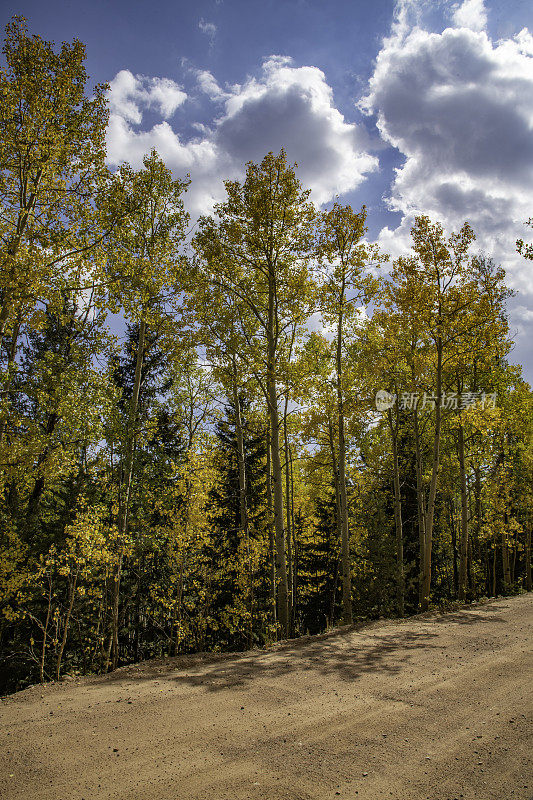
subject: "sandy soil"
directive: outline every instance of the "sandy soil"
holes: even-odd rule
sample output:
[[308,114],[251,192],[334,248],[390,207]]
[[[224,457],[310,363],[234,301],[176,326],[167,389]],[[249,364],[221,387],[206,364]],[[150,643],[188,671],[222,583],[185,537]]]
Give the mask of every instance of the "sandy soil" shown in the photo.
[[397,800],[532,800],[533,796],[533,664],[531,653],[533,626],[533,595],[529,594],[439,616],[378,623],[361,631],[346,630],[249,654],[185,657],[124,668],[109,676],[33,687],[0,703],[1,731],[0,796],[6,800],[241,800],[378,800],[382,797]]

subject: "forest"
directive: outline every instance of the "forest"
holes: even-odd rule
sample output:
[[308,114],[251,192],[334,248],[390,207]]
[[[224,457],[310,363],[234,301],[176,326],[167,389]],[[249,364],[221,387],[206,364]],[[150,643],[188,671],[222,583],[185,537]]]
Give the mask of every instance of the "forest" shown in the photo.
[[[125,163],[113,172],[106,164],[107,85],[90,86],[81,41],[56,46],[29,32],[23,17],[15,17],[6,29],[0,80],[0,235],[0,692],[5,693],[70,674],[104,673],[131,662],[203,651],[238,651],[381,617],[400,617],[482,598],[531,590],[531,553],[533,450],[531,389],[509,357],[513,347],[506,302],[512,295],[503,270],[484,250],[467,221],[453,234],[423,214],[415,218],[410,249],[394,261],[367,238],[367,210],[335,203],[318,209],[283,150],[245,165],[242,181],[226,180],[225,197],[210,214],[191,221],[185,207],[189,176],[175,177],[155,150],[147,154],[138,170]],[[512,240],[509,249],[533,261],[532,247]]]

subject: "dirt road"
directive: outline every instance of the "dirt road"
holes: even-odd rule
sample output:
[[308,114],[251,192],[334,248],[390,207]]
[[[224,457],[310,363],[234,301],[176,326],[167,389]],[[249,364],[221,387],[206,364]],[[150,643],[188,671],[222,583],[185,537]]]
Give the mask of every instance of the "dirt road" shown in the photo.
[[533,796],[533,664],[531,654],[533,635],[533,595],[528,594],[441,616],[377,624],[360,632],[346,631],[251,654],[217,658],[188,657],[122,669],[107,678],[87,679],[31,688],[0,703],[1,729],[0,797],[6,800],[325,800],[452,800],[531,800]]

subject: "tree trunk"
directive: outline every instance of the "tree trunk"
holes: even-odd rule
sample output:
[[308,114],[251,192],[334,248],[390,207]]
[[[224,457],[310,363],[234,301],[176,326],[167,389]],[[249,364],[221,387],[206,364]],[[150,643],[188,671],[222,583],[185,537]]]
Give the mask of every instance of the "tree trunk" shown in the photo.
[[504,526],[502,526],[501,537],[502,562],[504,586],[504,592],[508,591],[511,585],[511,575],[509,553],[509,549],[506,532],[507,524],[507,513],[504,516]]
[[474,498],[475,516],[476,536],[479,541],[482,522],[482,512],[481,489],[481,470],[477,465],[474,469]]
[[437,359],[435,425],[431,477],[425,525],[424,565],[421,598],[421,611],[426,611],[429,607],[431,584],[432,539],[436,493],[438,480],[440,461],[441,411],[442,385],[442,340],[437,338]]
[[339,310],[337,330],[336,356],[338,445],[338,480],[340,500],[341,532],[342,601],[342,621],[345,626],[353,624],[351,577],[351,566],[349,536],[349,525],[347,503],[346,472],[346,456],[344,410],[342,363],[343,304],[344,300],[344,287],[342,287],[342,300]]
[[[469,534],[467,540],[467,586],[473,593],[474,589],[474,582],[472,569],[473,561],[473,539],[471,534]],[[470,529],[470,520],[469,507],[467,510],[467,520],[469,531]]]
[[335,557],[335,564],[333,572],[333,577],[332,588],[330,596],[329,626],[330,627],[334,627],[335,621],[335,617],[336,595],[339,573],[340,557]]
[[141,317],[137,349],[133,392],[130,407],[123,479],[124,483],[120,494],[118,522],[118,536],[119,550],[113,590],[112,627],[111,668],[115,669],[118,663],[119,650],[118,644],[120,587],[130,504],[133,469],[133,457],[137,432],[136,430],[146,333],[146,324],[145,319]]
[[289,443],[290,491],[290,514],[292,538],[292,571],[291,594],[291,614],[290,618],[291,634],[295,636],[297,615],[297,547],[295,521],[294,506],[294,485],[293,462],[292,451]]
[[404,617],[404,597],[405,591],[404,568],[402,515],[400,478],[397,445],[397,429],[393,424],[391,408],[388,411],[388,420],[391,433],[393,460],[394,498],[394,508],[396,539],[397,593],[397,607],[399,616]]
[[233,359],[233,401],[235,408],[235,424],[238,462],[239,494],[240,525],[245,541],[248,565],[248,578],[249,582],[248,593],[248,608],[250,617],[248,628],[248,648],[253,645],[253,571],[251,559],[251,554],[246,491],[246,467],[244,447],[244,439],[240,401],[237,382],[237,373],[235,359]]
[[270,557],[270,578],[271,592],[272,618],[275,625],[277,625],[277,611],[276,568],[275,561],[276,557],[274,523],[274,516],[272,492],[271,459],[270,436],[270,417],[268,414],[268,425],[266,434],[267,444],[267,462],[266,466],[267,476],[267,509]]
[[465,452],[464,443],[464,430],[461,422],[459,419],[458,436],[458,455],[460,479],[461,507],[461,525],[459,555],[459,578],[458,597],[460,601],[464,602],[466,598],[467,582],[468,537],[469,536],[468,523],[468,502],[466,478]]
[[269,277],[269,314],[267,332],[268,353],[267,380],[268,401],[270,417],[270,439],[272,474],[275,537],[276,547],[277,608],[282,637],[286,637],[288,633],[289,610],[288,603],[288,584],[285,549],[286,545],[283,502],[283,481],[282,466],[280,454],[280,428],[276,374],[276,331],[275,298],[274,279]]
[[496,536],[494,536],[493,549],[492,574],[492,596],[495,597],[496,595],[497,578],[496,569],[496,561],[497,547]]
[[59,680],[60,676],[60,671],[62,658],[67,639],[69,623],[74,602],[77,579],[77,575],[75,575],[71,581],[69,595],[69,602],[65,618],[62,637],[57,657],[56,666],[56,679]]
[[453,571],[453,593],[456,598],[458,596],[459,578],[457,544],[454,511],[454,506],[452,497],[450,496],[448,500],[449,506],[450,526],[452,545]]
[[290,459],[287,424],[288,393],[285,398],[283,420],[284,448],[285,454],[285,492],[286,514],[286,530],[287,552],[288,582],[289,629],[290,636],[292,636],[293,583],[293,564],[292,541],[291,508],[291,492]]
[[419,606],[423,605],[422,604],[424,581],[425,549],[426,545],[425,522],[425,496],[423,482],[422,456],[421,451],[417,409],[415,406],[414,414],[415,449],[416,467],[416,485],[419,538]]
[[[277,405],[271,409],[271,438],[270,442],[271,450],[273,497],[275,540],[276,548],[276,566],[277,600],[278,617],[282,636],[288,636],[288,581],[286,565],[285,544],[285,536],[283,500],[282,469],[279,444],[280,426]],[[270,396],[272,402],[276,390],[274,386],[271,391]]]
[[182,608],[182,604],[184,580],[184,576],[186,560],[186,552],[185,547],[180,558],[180,563],[178,577],[176,612],[176,630],[173,645],[174,655],[178,655],[181,642],[181,630]]
[[294,544],[293,551],[294,557],[293,580],[293,624],[295,631],[299,629],[297,612],[298,614],[298,609],[299,571],[299,545],[297,533],[297,529],[301,534],[301,519],[298,512],[298,525],[296,525],[296,519],[293,515],[293,530]]
[[52,577],[51,572],[48,575],[49,586],[48,587],[47,612],[43,630],[43,640],[41,652],[40,667],[40,683],[44,683],[44,672],[46,657],[47,636],[51,613],[52,599]]
[[527,525],[525,543],[525,587],[527,591],[531,591],[532,587],[531,553],[531,522],[529,521]]
[[338,541],[340,546],[342,539],[341,510],[341,505],[339,484],[338,467],[335,445],[333,426],[332,420],[328,417],[328,428],[330,448],[335,491],[335,498],[336,502],[335,509],[335,517]]
[[139,575],[136,586],[135,597],[135,614],[134,647],[134,660],[136,664],[140,661],[141,649],[141,577],[144,573],[144,557],[141,555]]

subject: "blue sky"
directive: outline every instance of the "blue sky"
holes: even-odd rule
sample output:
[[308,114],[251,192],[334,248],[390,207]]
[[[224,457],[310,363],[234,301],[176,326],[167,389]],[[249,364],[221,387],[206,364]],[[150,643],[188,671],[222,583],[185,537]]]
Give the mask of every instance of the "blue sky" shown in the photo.
[[441,221],[450,232],[467,219],[477,232],[477,246],[507,267],[509,283],[520,293],[512,302],[511,324],[518,337],[513,359],[524,363],[527,379],[533,380],[533,264],[514,254],[514,241],[527,233],[522,224],[533,212],[533,4],[525,0],[471,1],[376,0],[372,3],[342,0],[210,0],[194,4],[177,1],[91,2],[3,2],[3,24],[15,13],[26,15],[31,30],[57,42],[78,37],[87,45],[87,69],[94,82],[111,82],[111,119],[108,136],[110,164],[127,160],[138,166],[144,153],[155,145],[176,174],[191,173],[192,182],[188,200],[192,215],[208,211],[223,195],[222,179],[241,177],[244,162],[285,146],[317,204],[329,203],[336,194],[345,202],[368,205],[370,235],[394,256],[407,250],[412,219],[420,210]]

